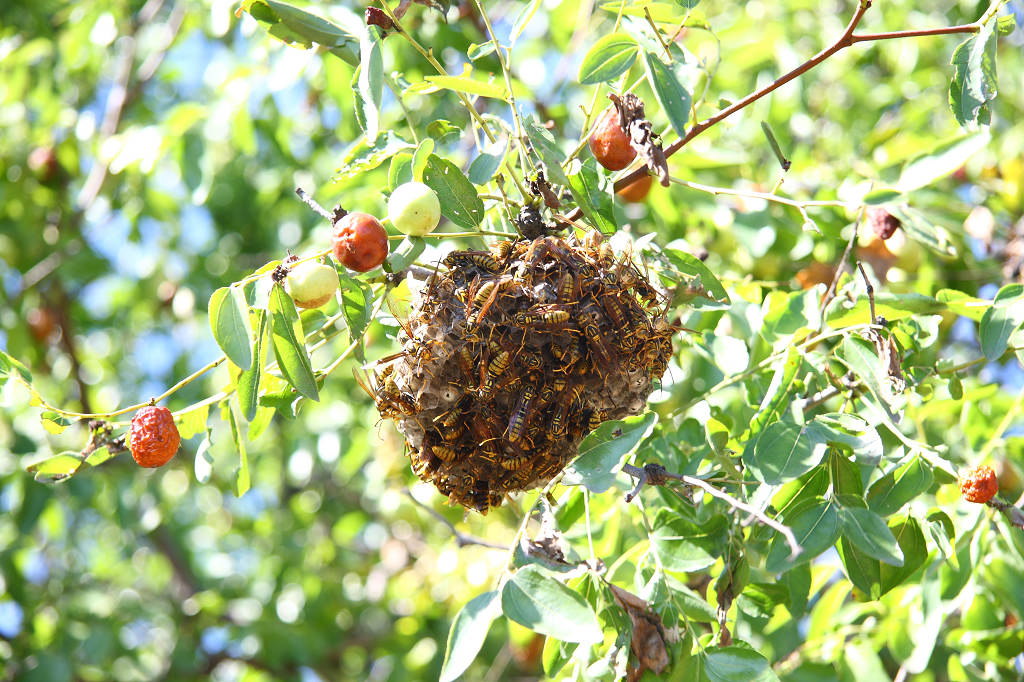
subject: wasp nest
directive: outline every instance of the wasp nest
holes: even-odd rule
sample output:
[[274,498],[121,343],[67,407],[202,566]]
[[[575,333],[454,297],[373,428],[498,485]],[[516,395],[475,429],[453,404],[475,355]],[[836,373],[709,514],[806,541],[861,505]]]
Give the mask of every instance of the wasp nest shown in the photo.
[[608,242],[592,232],[581,242],[548,236],[529,241],[501,241],[489,251],[456,251],[442,261],[448,270],[434,273],[414,297],[411,314],[400,339],[404,351],[383,366],[374,395],[382,417],[393,418],[405,437],[414,473],[432,483],[451,501],[482,512],[501,504],[507,492],[526,490],[551,480],[576,454],[581,439],[603,421],[643,412],[653,381],[661,377],[671,356],[673,327],[665,321],[660,295],[628,257],[616,258]]

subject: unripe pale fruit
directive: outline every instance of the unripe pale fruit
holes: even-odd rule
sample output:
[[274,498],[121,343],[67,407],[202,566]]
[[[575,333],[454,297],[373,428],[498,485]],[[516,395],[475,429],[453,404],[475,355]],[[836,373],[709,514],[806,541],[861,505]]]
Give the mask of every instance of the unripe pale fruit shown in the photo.
[[388,217],[397,230],[405,234],[413,236],[421,236],[432,232],[438,224],[440,219],[440,203],[436,193],[428,186],[419,182],[409,182],[403,184],[395,189],[388,201]]
[[334,295],[339,283],[337,273],[333,267],[314,260],[302,263],[289,271],[287,279],[288,290],[296,306],[300,308],[318,308],[327,303]]
[[335,224],[332,235],[332,250],[335,258],[346,267],[354,271],[365,272],[381,265],[387,257],[389,250],[387,233],[379,221],[369,214],[356,212],[348,214]]
[[604,113],[588,142],[589,146],[597,161],[606,168],[613,171],[625,168],[636,157],[636,151],[630,144],[629,137],[619,124],[619,116],[617,110],[613,107],[609,107]]

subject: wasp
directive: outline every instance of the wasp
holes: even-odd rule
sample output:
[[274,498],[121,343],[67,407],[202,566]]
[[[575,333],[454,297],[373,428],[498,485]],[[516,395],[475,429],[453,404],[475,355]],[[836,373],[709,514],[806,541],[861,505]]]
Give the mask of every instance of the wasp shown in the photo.
[[482,399],[487,399],[492,395],[497,381],[508,369],[511,364],[511,356],[508,351],[502,350],[489,362],[483,383],[479,389],[479,394]]
[[474,302],[481,305],[479,312],[471,319],[467,320],[468,324],[474,325],[479,323],[493,304],[498,294],[512,287],[516,282],[515,278],[510,276],[506,276],[496,281],[492,280],[486,283],[476,295]]
[[568,381],[565,377],[555,377],[550,383],[546,383],[542,388],[538,400],[541,405],[547,405],[552,403],[556,397],[564,391],[567,385]]
[[530,407],[536,394],[536,387],[534,383],[527,383],[523,388],[510,417],[507,429],[507,436],[509,441],[514,443],[521,439],[525,430],[529,416]]
[[607,417],[603,410],[594,410],[588,415],[587,426],[587,431],[595,431],[601,423],[606,420]]
[[394,418],[400,415],[411,415],[419,412],[419,407],[412,396],[399,390],[391,376],[393,368],[389,366],[378,376],[375,372],[372,382],[367,376],[367,381],[362,380],[353,369],[353,374],[360,387],[373,398],[379,413],[385,418]]
[[498,258],[502,260],[506,260],[511,257],[514,251],[515,242],[508,240],[503,240],[492,245],[492,253]]
[[601,333],[597,323],[597,315],[590,313],[583,317],[581,326],[583,333],[592,349],[605,364],[610,365],[615,365],[616,363],[612,352],[608,347]]
[[625,309],[616,295],[609,294],[600,297],[600,302],[613,325],[619,329],[623,329],[627,328],[629,321]]
[[457,251],[448,254],[443,260],[444,264],[450,268],[473,265],[485,271],[492,273],[497,273],[501,271],[501,267],[493,256],[488,251]]
[[456,450],[449,446],[441,445],[433,445],[431,448],[431,452],[442,461],[447,464],[453,462],[457,455]]
[[583,387],[575,383],[569,390],[568,395],[563,396],[556,408],[549,424],[550,433],[559,436],[565,433],[567,419],[570,410],[576,403],[582,394]]
[[609,241],[602,241],[598,248],[597,260],[606,267],[611,267],[614,262],[614,252]]
[[510,471],[516,471],[522,469],[529,459],[529,454],[524,453],[504,458],[499,461],[499,465],[504,469]]
[[458,366],[463,375],[467,377],[472,377],[474,372],[474,358],[471,350],[469,344],[463,344],[455,353],[455,359]]
[[533,307],[526,311],[517,313],[513,316],[513,324],[517,326],[555,326],[562,325],[569,321],[571,315],[569,309],[563,306],[541,304]]
[[564,303],[570,303],[574,289],[574,280],[571,274],[566,271],[559,280],[557,290],[557,294],[558,300]]
[[521,364],[524,368],[530,371],[536,371],[540,370],[543,364],[543,360],[539,354],[535,353],[524,353],[519,356]]

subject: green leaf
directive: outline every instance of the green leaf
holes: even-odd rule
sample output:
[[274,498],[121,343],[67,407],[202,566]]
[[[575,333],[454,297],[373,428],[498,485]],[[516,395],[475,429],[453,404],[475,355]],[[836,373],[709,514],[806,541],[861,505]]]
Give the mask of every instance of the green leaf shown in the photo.
[[423,182],[437,193],[441,206],[442,215],[457,225],[469,229],[476,229],[484,217],[484,206],[475,187],[466,177],[459,168],[449,161],[434,155],[430,155],[423,173]]
[[385,271],[393,273],[401,271],[418,258],[424,252],[426,245],[426,241],[421,237],[410,237],[406,236],[396,248],[392,249],[385,262],[384,267]]
[[744,457],[744,462],[758,479],[767,484],[776,485],[797,478],[817,466],[825,454],[827,446],[812,422],[801,426],[785,421],[780,421],[771,424],[763,430],[757,440],[749,458]]
[[863,338],[854,336],[846,336],[840,346],[838,358],[845,365],[862,381],[872,395],[891,412],[889,416],[894,422],[898,421],[897,413],[905,401],[902,396],[895,396],[887,376],[887,368],[883,366],[882,360],[877,353],[873,344]]
[[508,137],[502,137],[486,147],[473,161],[468,168],[468,180],[477,185],[483,185],[489,182],[501,165],[507,152],[508,144]]
[[1014,32],[1016,28],[1016,17],[1012,14],[1003,16],[999,16],[996,21],[998,26],[996,26],[998,35],[1008,35]]
[[237,287],[223,287],[216,290],[211,297],[208,308],[209,319],[214,338],[226,356],[238,367],[243,370],[248,369],[252,362],[252,332],[249,321],[248,307],[241,289]]
[[568,468],[562,482],[567,485],[585,485],[591,492],[602,493],[609,489],[614,481],[616,473],[620,470],[623,459],[643,440],[651,433],[658,419],[657,412],[647,412],[643,414],[626,418],[620,421],[609,421],[602,424],[597,429],[586,436],[579,446],[579,455]]
[[32,377],[31,373],[26,366],[5,352],[0,349],[0,388],[4,385],[9,377],[14,377],[30,387],[32,383]]
[[300,321],[293,302],[281,285],[274,285],[271,290],[269,306],[271,341],[278,364],[285,380],[302,395],[313,400],[319,400],[318,389],[313,375],[310,358],[303,342],[304,338]]
[[844,535],[850,539],[853,544],[866,554],[887,564],[895,566],[902,566],[904,562],[903,554],[895,538],[883,519],[878,515],[868,509],[852,506],[848,507],[844,506],[840,508],[840,513]]
[[242,9],[249,12],[253,17],[262,23],[267,24],[269,33],[282,41],[290,43],[298,43],[308,48],[314,43],[325,46],[334,54],[354,66],[360,62],[355,49],[358,39],[354,34],[314,14],[277,0],[250,0],[242,4]]
[[88,466],[78,452],[66,451],[25,467],[26,471],[35,475],[35,480],[40,482],[49,483],[63,480],[72,476],[82,469]]
[[639,48],[635,40],[627,34],[619,32],[604,37],[597,41],[583,58],[579,74],[579,83],[588,85],[611,81],[627,71],[635,61]]
[[464,673],[476,657],[483,645],[492,621],[500,613],[499,592],[489,591],[476,597],[466,604],[455,617],[451,626],[440,676],[440,682],[452,682]]
[[246,421],[252,421],[255,415],[258,404],[257,400],[261,374],[265,363],[266,351],[266,345],[265,341],[268,327],[266,310],[259,310],[255,312],[257,320],[254,326],[257,330],[252,353],[254,360],[249,369],[243,371],[236,381],[239,406]]
[[727,521],[724,516],[718,515],[708,521],[698,522],[693,519],[688,519],[664,510],[655,520],[653,531],[650,536],[652,551],[656,552],[661,563],[667,570],[687,572],[698,571],[714,564],[725,549],[727,536]]
[[981,26],[978,33],[968,38],[956,48],[950,62],[955,68],[955,73],[949,87],[949,104],[955,118],[961,126],[982,124],[987,125],[990,119],[989,103],[995,99],[998,91],[996,67],[996,56],[997,40],[994,23],[990,21]]
[[943,141],[931,149],[917,156],[906,163],[895,186],[900,192],[909,192],[931,184],[935,181],[952,173],[962,166],[972,155],[986,146],[991,137],[989,131],[985,129]]
[[604,638],[596,616],[588,603],[577,593],[558,581],[548,576],[538,566],[532,565],[516,571],[503,587],[501,595],[502,611],[509,619],[533,631],[567,642],[596,643]]
[[349,331],[350,340],[354,340],[362,335],[371,320],[371,309],[373,298],[373,293],[371,287],[363,281],[349,276],[339,264],[336,268],[338,272],[342,304],[342,309]]
[[773,537],[766,560],[765,569],[771,573],[783,573],[797,565],[810,561],[835,544],[839,538],[841,530],[841,522],[840,515],[834,503],[819,497],[797,504],[784,515],[783,522],[791,528],[802,551],[796,558],[790,556],[790,548],[783,536],[778,533]]
[[596,162],[593,158],[588,158],[584,163],[580,164],[578,170],[568,176],[568,186],[577,204],[592,225],[605,234],[612,234],[618,229],[613,217],[612,200],[610,194],[600,186],[600,178]]
[[791,346],[785,358],[778,363],[770,383],[765,392],[757,412],[752,420],[747,433],[748,443],[751,447],[758,441],[756,437],[769,424],[778,419],[786,405],[791,401],[792,397],[790,390],[798,372],[803,363],[800,353]]
[[700,0],[674,0],[677,4],[686,9],[690,10],[694,8],[699,4]]
[[412,172],[413,180],[417,182],[422,182],[423,172],[434,149],[435,143],[433,139],[428,137],[422,140],[413,155],[412,164]]
[[888,516],[898,511],[908,502],[930,488],[934,480],[934,475],[929,464],[921,456],[915,456],[903,465],[887,473],[877,480],[869,487],[866,498],[869,509],[883,516]]
[[703,661],[705,674],[710,682],[778,682],[778,678],[767,659],[754,650],[737,646],[730,646],[711,649],[706,653],[701,654]]
[[892,589],[901,585],[923,565],[927,559],[929,553],[927,543],[919,523],[914,517],[896,517],[888,523],[890,530],[897,541],[904,559],[902,566],[896,567],[884,564],[880,564],[880,580],[881,594],[885,594]]
[[430,121],[427,125],[427,134],[437,142],[441,142],[452,136],[458,136],[462,134],[462,129],[458,126],[445,119],[438,119]]
[[508,95],[504,82],[499,80],[485,81],[476,79],[466,75],[456,76],[440,76],[425,76],[426,87],[414,86],[408,90],[415,92],[426,92],[435,88],[451,90],[473,95],[477,95],[488,98],[507,101]]
[[179,433],[181,439],[186,440],[206,430],[206,426],[209,413],[209,405],[201,405],[182,414],[177,417]]
[[869,192],[863,197],[863,202],[868,205],[882,205],[890,203],[902,195],[900,190],[889,188],[880,188]]
[[495,48],[493,41],[488,41],[481,44],[476,43],[470,44],[467,50],[467,56],[471,61],[475,61],[481,58],[494,53]]
[[60,434],[69,426],[74,423],[57,412],[51,411],[45,411],[40,416],[42,425],[46,431],[52,434]]
[[388,175],[388,182],[389,190],[393,191],[400,185],[413,181],[413,154],[403,152],[392,157]]
[[383,69],[383,63],[380,40],[373,38],[367,31],[360,42],[360,52],[361,58],[357,86],[356,106],[360,109],[364,118],[366,139],[371,141],[376,140],[380,129],[379,122],[384,78]]
[[960,291],[952,289],[940,289],[935,296],[936,300],[946,305],[951,312],[970,318],[976,322],[980,321],[993,302],[972,296]]
[[[948,307],[941,302],[929,296],[913,293],[900,294],[876,293],[875,298],[876,315],[882,317],[891,322],[923,315],[940,314]],[[826,319],[830,327],[838,329],[849,326],[869,323],[871,319],[869,302],[866,296],[861,296],[852,302],[841,296],[836,296],[826,311]]]
[[731,301],[723,285],[707,266],[698,258],[680,249],[666,248],[663,252],[675,269],[680,285],[693,297],[683,301],[694,307],[709,310],[725,308],[731,305]]
[[1006,351],[1010,337],[1024,322],[1024,285],[1017,283],[1004,286],[997,293],[990,307],[981,318],[980,333],[981,349],[986,358],[991,361],[997,360]]
[[657,99],[677,135],[681,137],[685,136],[690,115],[691,103],[691,94],[683,85],[671,66],[667,65],[654,54],[645,51],[644,56],[645,68],[648,80]]
[[949,257],[954,257],[959,254],[947,231],[930,220],[921,212],[906,205],[894,205],[889,207],[890,213],[901,221],[903,229],[907,236],[940,256]]
[[[237,498],[242,496],[251,488],[251,483],[249,466],[244,437],[242,435],[233,411],[230,406],[230,403],[225,403],[225,408],[231,428],[234,441],[239,454],[239,466],[234,475],[234,492]],[[275,290],[281,287],[275,286]]]
[[569,181],[561,166],[566,157],[565,153],[560,149],[553,135],[539,121],[536,116],[530,115],[524,123],[524,128],[530,141],[541,156],[546,173],[546,177],[550,182],[565,186],[569,186]]
[[414,146],[389,131],[385,131],[377,136],[376,141],[368,141],[364,136],[351,145],[343,155],[341,165],[333,178],[335,182],[352,178],[356,178],[377,167],[386,160],[403,151],[414,149]]

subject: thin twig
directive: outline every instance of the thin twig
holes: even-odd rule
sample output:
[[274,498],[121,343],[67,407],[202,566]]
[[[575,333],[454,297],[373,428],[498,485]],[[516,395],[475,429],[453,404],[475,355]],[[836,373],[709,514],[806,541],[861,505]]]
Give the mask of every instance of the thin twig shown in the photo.
[[426,511],[449,528],[455,539],[457,546],[461,548],[468,545],[477,545],[493,549],[508,550],[507,546],[502,545],[474,536],[465,534],[460,531],[446,518],[441,514],[429,506],[416,499],[409,490],[401,491],[415,504]]
[[758,521],[783,535],[791,551],[791,558],[797,556],[803,551],[796,539],[791,529],[768,516],[758,509],[741,501],[701,479],[696,477],[668,472],[661,464],[648,463],[642,468],[627,464],[623,465],[622,472],[637,479],[637,484],[633,491],[625,497],[627,502],[635,498],[644,485],[664,485],[667,479],[679,480],[687,485],[700,488],[710,495],[724,501],[734,508],[745,512]]
[[1015,506],[994,498],[985,503],[990,507],[1002,512],[1007,518],[1011,525],[1015,527],[1024,529],[1024,511]]
[[[857,43],[902,38],[930,36],[974,32],[978,31],[985,18],[974,24],[932,29],[911,30],[872,34],[855,35],[854,32],[871,4],[870,0],[860,0],[858,7],[843,33],[834,43],[800,65],[771,83],[705,120],[696,124],[682,137],[665,149],[665,156],[670,157],[696,137],[710,128],[817,66],[838,52]],[[618,179],[614,184],[614,189],[619,190],[633,183],[647,173],[646,167],[638,169]],[[577,208],[570,216],[575,219],[582,215],[582,211]]]
[[316,213],[329,221],[334,221],[334,216],[321,205],[310,195],[306,191],[299,187],[294,190],[299,197],[299,198]]

